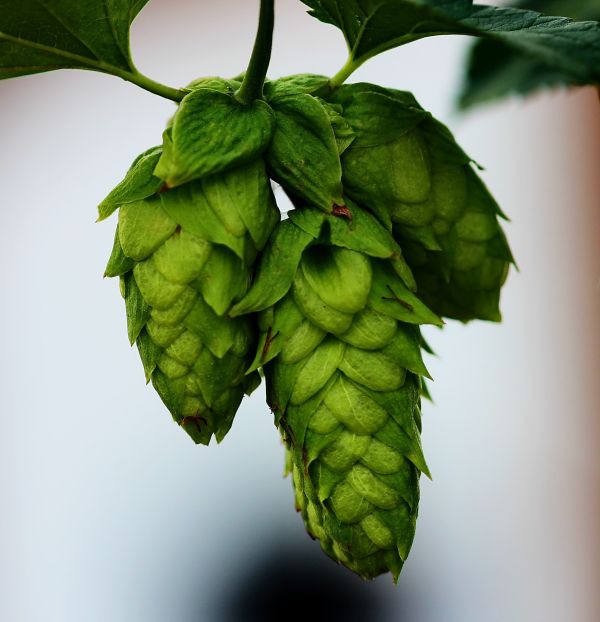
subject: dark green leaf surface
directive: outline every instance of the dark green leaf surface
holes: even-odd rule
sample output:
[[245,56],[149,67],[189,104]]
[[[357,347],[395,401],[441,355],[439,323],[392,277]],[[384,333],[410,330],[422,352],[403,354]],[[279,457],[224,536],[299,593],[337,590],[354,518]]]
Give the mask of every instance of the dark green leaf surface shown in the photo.
[[[536,56],[521,54],[506,44],[493,40],[483,40],[475,43],[471,49],[468,65],[468,72],[460,97],[459,105],[463,108],[506,96],[512,93],[527,94],[539,89],[549,87],[579,85],[578,81],[558,67],[546,64]],[[600,20],[600,2],[596,0],[526,0],[515,5],[521,8],[543,11],[547,13],[564,15],[577,20]]]
[[0,0],[0,79],[66,68],[92,69],[116,74],[135,71],[129,52],[129,30],[131,23],[148,0],[88,0],[84,2],[69,0]]
[[369,58],[384,51],[424,37],[445,34],[463,34],[483,37],[498,41],[564,74],[575,84],[600,83],[600,28],[597,22],[575,22],[567,18],[545,16],[533,11],[473,4],[470,0],[302,0],[313,9],[312,14],[320,20],[336,25],[343,31],[350,51],[350,71]]

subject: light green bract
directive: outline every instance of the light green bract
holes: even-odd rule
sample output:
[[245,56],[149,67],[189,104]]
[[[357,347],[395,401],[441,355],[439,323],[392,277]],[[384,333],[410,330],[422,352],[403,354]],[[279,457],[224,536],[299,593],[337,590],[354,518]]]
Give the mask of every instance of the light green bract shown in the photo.
[[[197,443],[208,444],[213,434],[219,442],[228,431],[245,392],[251,391],[260,381],[258,374],[244,375],[254,356],[257,331],[253,317],[229,318],[228,311],[248,290],[253,264],[279,217],[260,152],[264,142],[262,135],[254,148],[254,159],[246,157],[253,142],[251,136],[245,139],[249,149],[218,156],[218,173],[198,176],[169,190],[155,165],[165,159],[165,149],[160,147],[147,151],[136,160],[125,178],[100,206],[101,219],[118,207],[119,221],[113,251],[106,270],[107,276],[120,276],[126,307],[129,340],[137,344],[144,367],[147,381],[151,381],[173,417]],[[179,120],[182,108],[175,114],[174,125],[184,134],[186,118]],[[214,121],[213,130],[217,135],[228,130]],[[168,174],[178,175],[172,160]],[[186,163],[185,175],[190,176],[190,168]]]
[[289,220],[281,223],[262,257],[256,280],[246,298],[233,308],[232,314],[260,311],[261,338],[252,370],[262,365],[267,382],[267,398],[287,447],[297,502],[309,533],[320,540],[322,548],[331,557],[367,579],[388,571],[397,579],[413,540],[418,507],[420,471],[429,474],[420,446],[420,377],[428,375],[421,357],[420,323],[440,324],[441,320],[414,295],[408,269],[394,240],[374,218],[354,204],[348,205],[350,219],[332,216],[308,207],[291,212]]

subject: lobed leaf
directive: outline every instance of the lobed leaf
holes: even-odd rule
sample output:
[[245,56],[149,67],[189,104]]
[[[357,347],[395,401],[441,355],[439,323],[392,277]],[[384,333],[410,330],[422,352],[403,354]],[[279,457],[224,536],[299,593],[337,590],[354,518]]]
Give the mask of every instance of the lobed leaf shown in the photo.
[[384,51],[425,37],[447,34],[472,35],[498,41],[561,74],[573,84],[600,84],[600,24],[592,21],[576,21],[562,17],[552,17],[524,9],[473,4],[472,0],[302,0],[312,9],[311,13],[320,20],[334,25],[342,30],[350,51],[350,63],[355,68],[371,57]]
[[[492,100],[502,98],[514,93],[524,95],[543,88],[563,86],[576,86],[582,84],[558,67],[544,63],[542,59],[535,56],[523,54],[502,42],[494,40],[482,40],[475,42],[470,51],[467,72],[459,99],[459,107],[466,108]],[[520,8],[544,11],[548,13],[564,15],[577,20],[591,20],[600,21],[600,3],[596,0],[524,0],[514,4]]]
[[148,0],[89,0],[85,2],[75,2],[67,0],[0,0],[0,79],[8,78],[65,68],[91,69],[111,73],[136,72],[129,51],[129,29],[134,19]]

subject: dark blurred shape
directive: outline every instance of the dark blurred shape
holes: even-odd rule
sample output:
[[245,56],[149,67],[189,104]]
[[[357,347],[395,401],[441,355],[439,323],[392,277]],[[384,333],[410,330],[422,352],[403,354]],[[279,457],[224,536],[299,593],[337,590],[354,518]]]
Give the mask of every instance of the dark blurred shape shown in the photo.
[[[399,589],[382,591],[380,583],[365,582],[324,555],[317,543],[283,542],[281,538],[274,538],[271,546],[257,555],[242,561],[239,566],[240,571],[232,582],[222,582],[222,592],[214,596],[210,621],[203,618],[201,622],[294,622],[298,621],[307,622],[383,622],[391,619],[397,622],[408,620]],[[385,615],[393,608],[394,616]],[[392,604],[390,594],[394,595]]]

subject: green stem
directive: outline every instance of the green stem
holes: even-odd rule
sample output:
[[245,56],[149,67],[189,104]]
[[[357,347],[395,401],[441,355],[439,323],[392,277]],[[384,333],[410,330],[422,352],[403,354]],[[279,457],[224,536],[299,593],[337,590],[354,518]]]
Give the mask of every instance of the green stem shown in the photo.
[[157,82],[141,74],[137,72],[124,72],[120,77],[150,92],[174,101],[179,103],[189,91],[186,89],[176,89]]
[[354,71],[360,67],[364,61],[360,62],[355,61],[351,55],[342,68],[338,72],[338,73],[329,80],[329,86],[332,91],[340,87]]
[[263,95],[263,88],[271,56],[274,21],[274,0],[261,0],[258,29],[251,58],[242,84],[236,94],[236,98],[243,104],[248,105],[256,99],[261,99]]

